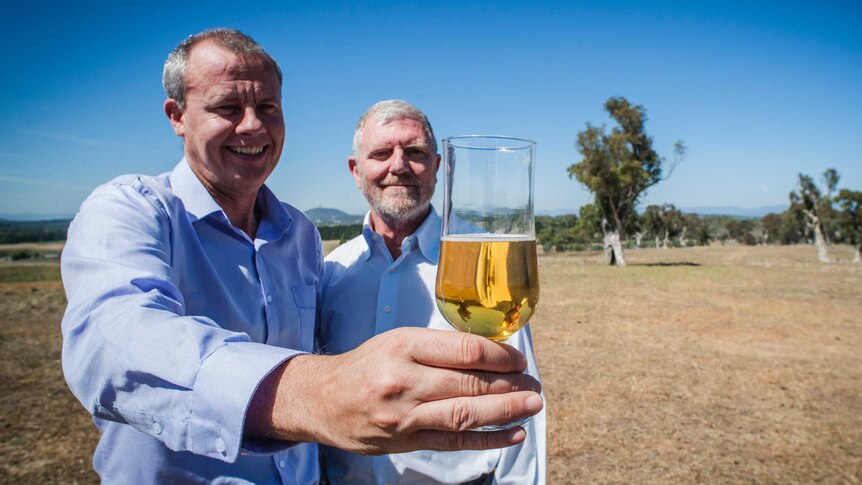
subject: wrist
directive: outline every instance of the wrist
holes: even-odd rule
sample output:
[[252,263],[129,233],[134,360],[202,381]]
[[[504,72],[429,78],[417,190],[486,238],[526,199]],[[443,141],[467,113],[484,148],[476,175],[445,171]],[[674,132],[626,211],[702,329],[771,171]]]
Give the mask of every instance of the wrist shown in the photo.
[[325,425],[325,419],[321,418],[322,409],[325,402],[322,398],[320,377],[328,375],[319,369],[322,364],[332,357],[319,355],[301,354],[290,359],[271,372],[261,383],[251,402],[246,420],[246,436],[252,438],[276,439],[297,442],[328,442]]

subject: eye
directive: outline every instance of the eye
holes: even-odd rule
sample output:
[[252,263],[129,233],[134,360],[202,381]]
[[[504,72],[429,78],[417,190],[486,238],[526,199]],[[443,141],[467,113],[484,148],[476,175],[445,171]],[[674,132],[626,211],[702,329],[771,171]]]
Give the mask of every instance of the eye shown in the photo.
[[391,157],[391,150],[378,150],[369,154],[368,158],[381,161],[386,160]]
[[221,105],[216,107],[215,107],[213,111],[218,114],[222,116],[229,116],[233,115],[237,113],[241,110],[240,106],[236,105]]
[[278,112],[278,105],[271,103],[265,103],[258,106],[258,111],[264,114],[269,115],[274,114]]
[[409,147],[405,152],[405,154],[409,157],[423,157],[427,155],[427,153],[424,149],[416,147]]

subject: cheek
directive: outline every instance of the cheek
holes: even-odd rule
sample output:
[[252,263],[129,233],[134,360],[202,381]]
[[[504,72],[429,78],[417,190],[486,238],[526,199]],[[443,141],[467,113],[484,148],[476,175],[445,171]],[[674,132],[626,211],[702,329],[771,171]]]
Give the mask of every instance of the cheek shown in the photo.
[[380,164],[376,164],[372,166],[366,166],[363,172],[362,176],[367,182],[374,183],[379,182],[386,178],[388,174],[388,170]]
[[283,142],[285,135],[285,125],[281,119],[273,119],[267,123],[267,129],[270,135],[277,144]]
[[414,168],[414,173],[419,179],[425,183],[433,183],[435,179],[435,173],[431,166],[425,164],[421,164]]

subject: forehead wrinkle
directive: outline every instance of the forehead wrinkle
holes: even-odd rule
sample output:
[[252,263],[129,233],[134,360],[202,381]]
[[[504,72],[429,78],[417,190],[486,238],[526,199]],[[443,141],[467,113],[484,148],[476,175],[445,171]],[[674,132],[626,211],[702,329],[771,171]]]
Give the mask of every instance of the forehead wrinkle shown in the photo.
[[268,79],[260,79],[270,67],[264,60],[254,56],[248,56],[238,55],[222,48],[212,50],[205,49],[199,50],[193,49],[190,55],[189,68],[185,75],[187,93],[200,92],[210,100],[228,100],[244,98],[249,98],[240,93],[252,93],[251,99],[257,101],[280,100],[280,86],[277,80],[277,75],[273,72],[274,83],[267,83]]
[[250,80],[226,80],[213,85],[206,91],[200,95],[211,103],[240,102],[244,103],[249,102],[256,104],[263,102],[276,102],[281,100],[277,93],[266,92],[268,91],[263,82]]
[[414,148],[418,147],[423,148],[429,148],[430,144],[423,133],[421,135],[413,138],[404,143],[395,136],[390,136],[383,140],[379,140],[374,145],[370,145],[367,149],[368,152],[371,152],[383,149],[389,149],[395,146],[400,146],[405,149],[408,148]]

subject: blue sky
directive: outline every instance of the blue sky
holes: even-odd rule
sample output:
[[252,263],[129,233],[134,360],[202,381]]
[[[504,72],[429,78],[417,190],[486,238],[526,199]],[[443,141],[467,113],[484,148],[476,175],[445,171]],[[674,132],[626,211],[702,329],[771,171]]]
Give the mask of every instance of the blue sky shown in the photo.
[[181,156],[181,140],[175,137],[162,111],[161,67],[167,53],[184,37],[211,26],[237,27],[254,37],[281,63],[285,76],[283,93],[287,135],[282,161],[268,183],[278,196],[302,209],[324,206],[361,214],[366,207],[346,168],[353,127],[364,110],[379,99],[401,98],[426,111],[439,138],[470,133],[503,134],[537,139],[536,207],[540,210],[576,210],[592,198],[565,170],[580,159],[573,142],[587,123],[611,123],[601,106],[608,97],[621,95],[646,108],[649,119],[646,126],[658,152],[670,159],[674,141],[685,140],[690,152],[670,178],[650,190],[643,203],[673,203],[680,207],[784,205],[800,171],[817,176],[830,166],[840,171],[842,187],[862,189],[862,2],[642,2],[638,1],[574,2],[259,2],[242,5],[235,2],[130,2],[4,2],[0,126],[0,214],[73,214],[92,188],[122,173],[157,174],[171,169]]

